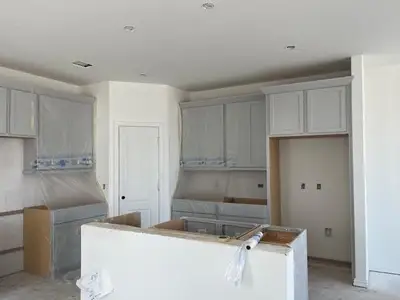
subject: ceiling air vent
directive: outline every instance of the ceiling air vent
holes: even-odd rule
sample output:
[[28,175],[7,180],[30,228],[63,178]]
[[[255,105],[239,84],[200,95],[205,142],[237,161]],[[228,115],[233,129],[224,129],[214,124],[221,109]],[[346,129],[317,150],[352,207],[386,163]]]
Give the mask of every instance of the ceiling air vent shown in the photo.
[[80,61],[74,61],[72,64],[79,67],[86,68],[92,67],[92,64],[87,63]]

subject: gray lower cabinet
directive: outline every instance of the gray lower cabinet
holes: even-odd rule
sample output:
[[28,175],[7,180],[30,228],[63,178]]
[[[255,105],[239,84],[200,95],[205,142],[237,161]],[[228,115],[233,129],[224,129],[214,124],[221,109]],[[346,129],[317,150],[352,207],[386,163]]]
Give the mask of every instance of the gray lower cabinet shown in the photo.
[[[245,219],[246,218],[250,218],[262,220],[269,221],[269,211],[267,205],[257,205],[237,203],[218,203],[218,216],[228,216]],[[239,219],[236,220],[239,221]],[[262,223],[265,224],[267,223]]]
[[174,199],[172,205],[172,211],[175,212],[183,212],[195,214],[208,215],[216,216],[217,214],[217,202],[208,201],[194,200],[178,199]]
[[54,225],[53,230],[53,236],[54,242],[52,246],[53,248],[53,259],[54,271],[55,276],[65,274],[72,270],[76,270],[80,268],[81,248],[81,235],[80,233],[82,225],[99,220],[104,219],[105,216],[101,216],[92,218],[70,222],[59,224]]
[[183,217],[188,217],[205,218],[219,220],[260,224],[269,224],[270,220],[269,209],[267,205],[239,204],[197,200],[181,199],[173,199],[172,206],[172,219],[179,219]]
[[11,93],[10,103],[9,130],[10,135],[30,137],[35,137],[37,134],[37,95],[32,93],[20,91],[12,90]]
[[106,218],[108,207],[107,203],[96,203],[71,207],[51,209],[45,206],[34,207],[24,209],[24,228],[23,232],[24,246],[24,270],[29,273],[45,277],[59,278],[69,272],[80,268],[81,256],[81,226],[90,222],[101,221]]
[[183,217],[191,217],[207,219],[215,219],[218,217],[214,214],[209,214],[197,213],[185,212],[177,211],[173,211],[172,214],[172,219],[174,220],[178,220],[182,218]]
[[236,222],[254,223],[257,224],[268,224],[269,222],[269,217],[267,218],[262,219],[258,218],[245,217],[235,216],[219,215],[219,220],[229,221]]
[[4,88],[0,88],[0,134],[6,134],[7,132],[7,124],[8,120],[7,115],[7,90]]

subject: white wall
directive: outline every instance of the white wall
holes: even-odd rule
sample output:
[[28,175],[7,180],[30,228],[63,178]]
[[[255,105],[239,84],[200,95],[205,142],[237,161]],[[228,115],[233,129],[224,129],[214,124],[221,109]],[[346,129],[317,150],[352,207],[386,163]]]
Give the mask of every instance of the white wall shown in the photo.
[[105,184],[107,189],[109,206],[111,215],[118,215],[118,173],[116,167],[116,147],[118,140],[116,129],[118,124],[141,124],[156,123],[160,124],[162,139],[160,149],[163,163],[160,167],[161,172],[160,185],[160,221],[170,220],[170,212],[171,198],[174,192],[179,173],[180,141],[180,121],[179,102],[184,98],[184,93],[174,88],[163,85],[117,82],[106,82],[84,87],[83,91],[97,97],[95,123],[96,171],[98,181],[101,185]]
[[[241,287],[236,287],[225,279],[226,269],[232,260],[237,248],[231,244],[236,242],[221,243],[212,238],[178,238],[173,232],[164,236],[156,234],[142,233],[139,229],[121,228],[104,224],[98,225],[92,224],[82,226],[82,265],[81,272],[82,276],[98,271],[104,270],[109,276],[114,289],[113,293],[107,296],[108,300],[129,300],[138,295],[144,295],[147,300],[171,299],[180,300],[229,299],[233,300],[254,299],[294,300],[294,282],[293,251],[288,248],[275,252],[269,245],[259,245],[249,253]],[[303,296],[299,300],[305,300]]]
[[104,82],[86,86],[81,88],[82,92],[93,96],[97,99],[94,105],[94,153],[96,169],[96,177],[98,182],[103,190],[105,198],[108,199],[109,185],[109,161],[110,137],[109,139],[110,131],[109,127],[110,117],[110,93],[109,82]]
[[370,271],[374,271],[400,274],[400,241],[397,234],[400,230],[400,220],[399,216],[400,206],[399,196],[400,178],[399,174],[400,166],[400,140],[399,136],[400,120],[400,103],[399,99],[400,91],[400,58],[393,56],[364,56],[364,63],[364,115],[366,159],[365,163],[366,179],[366,198],[368,210],[367,216],[368,236],[368,254]]
[[[282,226],[307,229],[308,243],[308,255],[314,257],[349,262],[351,261],[351,236],[350,207],[351,207],[349,185],[349,146],[347,137],[328,137],[324,138],[294,139],[285,139],[280,141],[280,174],[282,206]],[[324,228],[332,228],[332,236],[326,237]],[[317,182],[322,185],[321,191],[316,188]],[[306,187],[303,191],[300,183],[305,183]]]

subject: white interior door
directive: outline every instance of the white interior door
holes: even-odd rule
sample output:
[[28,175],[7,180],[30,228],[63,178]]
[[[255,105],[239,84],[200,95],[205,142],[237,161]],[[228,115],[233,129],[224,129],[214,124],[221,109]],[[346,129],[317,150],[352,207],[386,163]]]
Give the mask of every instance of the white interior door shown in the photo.
[[124,126],[119,128],[119,202],[120,214],[124,214],[137,211],[141,213],[141,224],[144,229],[159,222],[159,129],[156,127],[135,127],[137,126],[127,127]]

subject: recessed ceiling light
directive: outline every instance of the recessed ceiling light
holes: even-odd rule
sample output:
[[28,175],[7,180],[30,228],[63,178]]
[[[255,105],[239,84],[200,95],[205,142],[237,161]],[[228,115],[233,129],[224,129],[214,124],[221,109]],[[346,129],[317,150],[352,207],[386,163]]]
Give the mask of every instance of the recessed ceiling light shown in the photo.
[[74,61],[72,64],[79,67],[86,68],[92,67],[94,65],[80,61]]
[[288,50],[295,50],[296,48],[296,46],[294,45],[287,45],[286,48]]
[[216,6],[214,4],[210,2],[205,2],[207,3],[202,4],[202,8],[206,10],[212,9]]
[[129,32],[133,32],[135,29],[135,27],[131,25],[124,26],[124,31]]
[[145,73],[140,73],[140,76],[145,77],[147,77],[147,74]]

